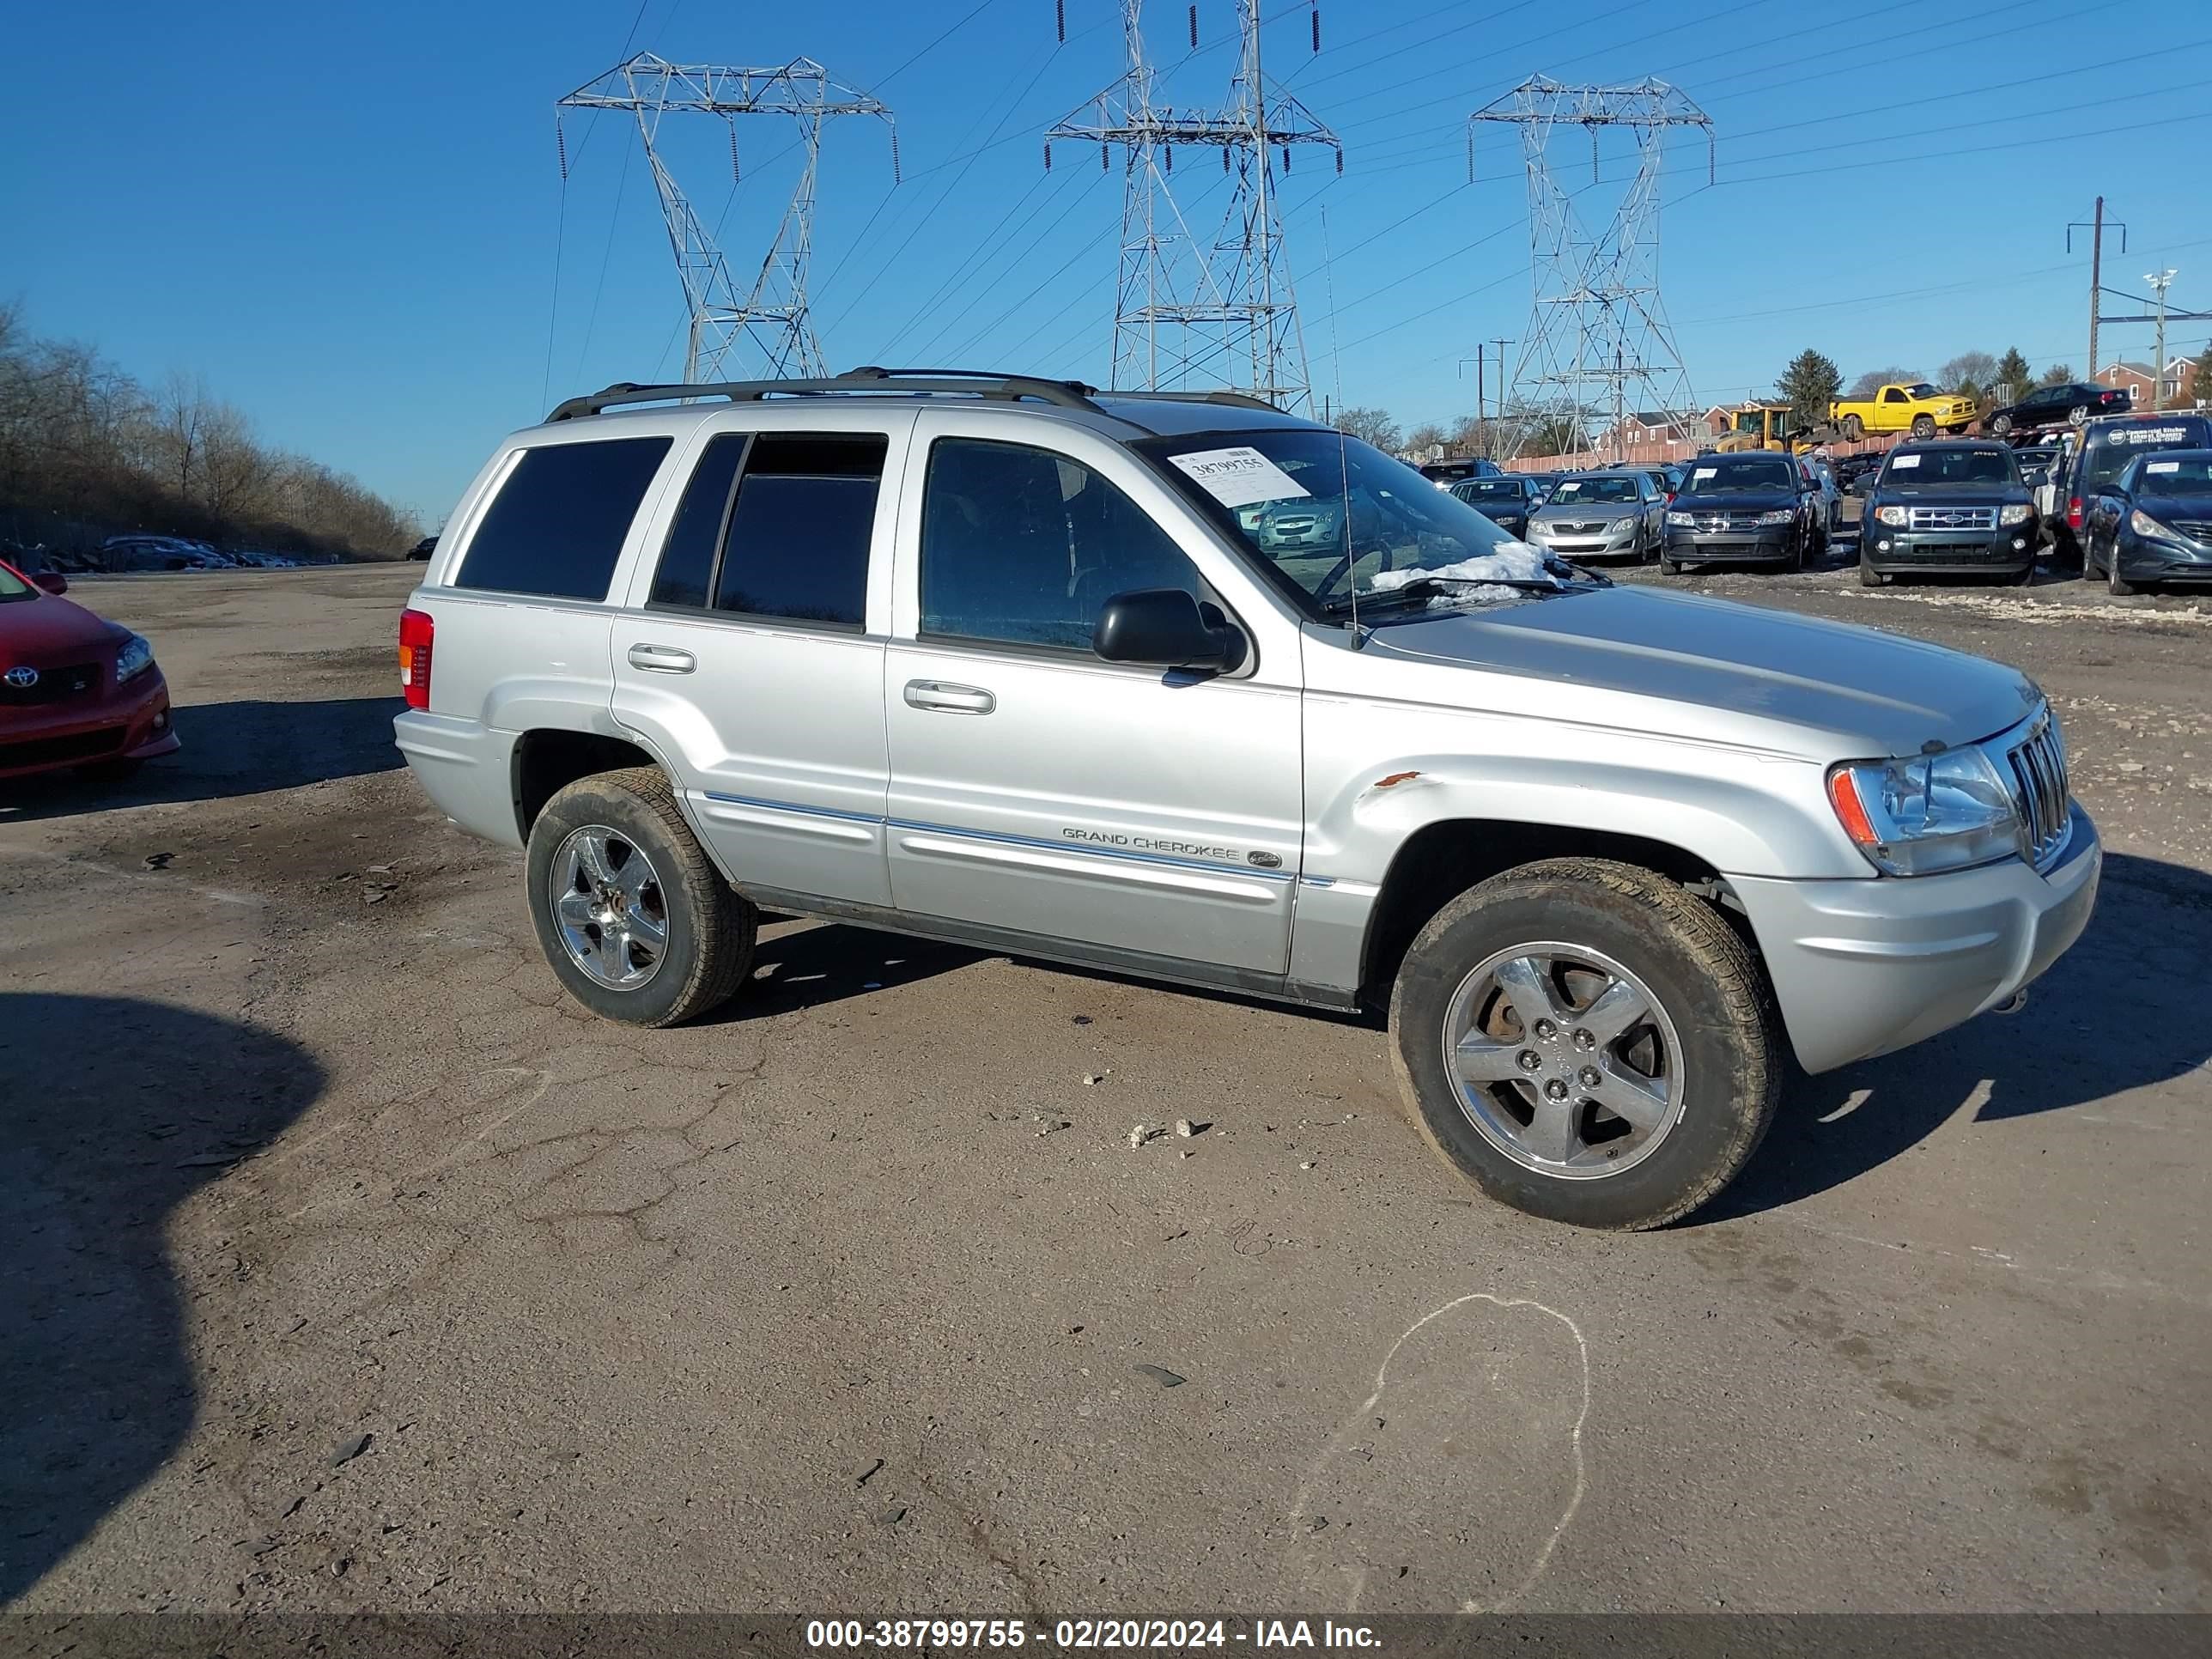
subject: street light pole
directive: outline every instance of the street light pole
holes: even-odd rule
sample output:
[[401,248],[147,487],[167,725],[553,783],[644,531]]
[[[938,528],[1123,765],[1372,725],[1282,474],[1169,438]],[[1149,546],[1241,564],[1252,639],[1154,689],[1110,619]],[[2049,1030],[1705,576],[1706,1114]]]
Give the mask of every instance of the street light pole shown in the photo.
[[2156,297],[2156,326],[2153,383],[2153,410],[2163,409],[2165,402],[2166,332],[2166,292],[2177,271],[2172,267],[2160,272],[2146,275],[2144,280],[2152,287]]

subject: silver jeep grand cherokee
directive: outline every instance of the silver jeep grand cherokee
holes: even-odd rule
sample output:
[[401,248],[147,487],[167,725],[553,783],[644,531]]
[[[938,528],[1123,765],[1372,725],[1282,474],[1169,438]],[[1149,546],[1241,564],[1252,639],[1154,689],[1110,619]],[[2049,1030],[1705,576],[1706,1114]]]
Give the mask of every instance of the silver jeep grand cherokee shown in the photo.
[[[2095,830],[2070,797],[2057,724],[2038,690],[2015,670],[1886,634],[1676,593],[1620,586],[1507,537],[1474,509],[1370,447],[1241,397],[1099,392],[1073,382],[866,369],[825,381],[610,388],[506,441],[459,503],[401,621],[399,745],[431,798],[467,830],[526,851],[526,897],[549,963],[577,1000],[608,1018],[659,1026],[697,1016],[745,982],[761,906],[1334,1009],[1385,1008],[1407,1108],[1436,1151],[1495,1198],[1587,1226],[1651,1227],[1692,1212],[1739,1171],[1776,1109],[1787,1044],[1811,1073],[1904,1047],[2016,998],[2083,930],[2101,866]],[[1318,544],[1264,532],[1297,513],[1334,527]]]

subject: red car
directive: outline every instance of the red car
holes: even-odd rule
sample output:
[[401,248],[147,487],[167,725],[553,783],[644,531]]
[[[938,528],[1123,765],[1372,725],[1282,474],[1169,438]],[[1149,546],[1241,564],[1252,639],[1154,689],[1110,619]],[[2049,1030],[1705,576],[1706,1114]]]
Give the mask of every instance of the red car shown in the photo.
[[69,767],[122,766],[178,750],[166,684],[147,640],[61,597],[67,581],[55,573],[30,578],[0,562],[0,779]]

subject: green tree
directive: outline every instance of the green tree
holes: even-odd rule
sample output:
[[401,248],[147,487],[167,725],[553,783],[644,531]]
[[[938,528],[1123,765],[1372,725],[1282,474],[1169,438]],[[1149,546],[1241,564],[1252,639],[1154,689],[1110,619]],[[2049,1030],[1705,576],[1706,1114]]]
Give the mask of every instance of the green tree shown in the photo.
[[1366,441],[1386,453],[1395,453],[1402,446],[1400,429],[1396,422],[1382,410],[1365,407],[1348,407],[1337,415],[1334,423],[1339,431]]
[[2058,363],[2050,367],[2037,381],[2038,387],[2050,387],[2074,382],[2077,376],[2069,364]]
[[2200,355],[2189,386],[2189,394],[2194,404],[2199,406],[2212,404],[2212,349],[2208,349]]
[[1809,347],[1793,358],[1777,383],[1778,394],[1789,401],[1793,413],[1802,422],[1810,423],[1826,420],[1829,404],[1834,399],[1842,384],[1841,372],[1832,359]]
[[2029,389],[2033,378],[2032,368],[2022,354],[2015,347],[2008,349],[1996,363],[1993,377],[1993,387],[2006,401],[2017,401]]

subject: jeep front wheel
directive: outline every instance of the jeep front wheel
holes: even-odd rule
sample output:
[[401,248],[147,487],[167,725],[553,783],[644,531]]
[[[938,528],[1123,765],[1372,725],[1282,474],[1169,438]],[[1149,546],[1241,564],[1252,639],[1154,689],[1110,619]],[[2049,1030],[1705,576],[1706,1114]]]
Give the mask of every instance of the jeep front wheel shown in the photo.
[[626,1023],[660,1028],[689,1020],[727,1000],[750,971],[757,922],[756,908],[726,884],[680,815],[666,777],[656,769],[639,768],[586,776],[556,793],[531,828],[526,862],[529,908],[546,959],[569,994],[594,1013]]
[[1776,1107],[1781,1070],[1770,1002],[1760,970],[1740,937],[1707,905],[1656,874],[1615,861],[1569,859],[1525,865],[1477,885],[1445,906],[1415,939],[1396,981],[1390,1012],[1394,1062],[1408,1109],[1434,1151],[1493,1198],[1531,1213],[1578,1225],[1620,1229],[1658,1227],[1697,1210],[1735,1176],[1759,1142]]

